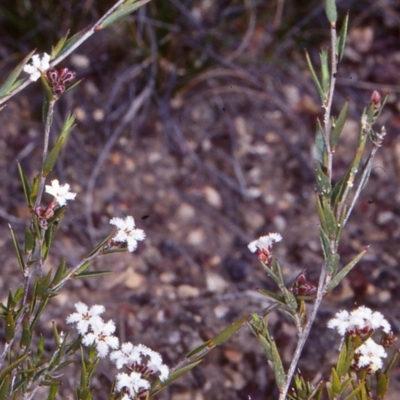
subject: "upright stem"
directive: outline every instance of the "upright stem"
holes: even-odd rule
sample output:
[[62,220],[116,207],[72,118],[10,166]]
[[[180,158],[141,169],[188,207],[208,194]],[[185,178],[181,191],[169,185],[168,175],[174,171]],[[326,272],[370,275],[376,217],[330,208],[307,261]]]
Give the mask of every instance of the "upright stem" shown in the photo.
[[326,265],[323,265],[319,280],[316,299],[314,305],[312,312],[308,319],[307,323],[304,329],[300,335],[286,378],[285,386],[282,392],[280,393],[279,400],[286,400],[287,394],[289,390],[294,374],[297,368],[297,365],[301,355],[302,351],[307,340],[312,326],[316,317],[318,310],[326,291]]
[[49,140],[50,132],[54,111],[54,107],[56,100],[52,99],[49,104],[49,108],[47,113],[45,125],[45,130],[43,150],[42,159],[42,164],[37,195],[34,206],[35,211],[40,205],[43,194],[45,181],[44,170],[44,164],[48,154]]

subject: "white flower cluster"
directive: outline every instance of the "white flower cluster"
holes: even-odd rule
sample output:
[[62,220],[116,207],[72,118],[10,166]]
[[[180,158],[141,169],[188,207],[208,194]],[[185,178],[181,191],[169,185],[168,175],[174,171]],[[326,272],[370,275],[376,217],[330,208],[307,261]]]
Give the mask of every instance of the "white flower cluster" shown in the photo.
[[344,310],[339,311],[333,319],[328,322],[328,328],[336,329],[341,336],[345,336],[346,333],[354,335],[355,334],[366,334],[371,330],[376,330],[380,328],[386,333],[391,332],[391,326],[381,313],[376,311],[372,312],[368,307],[362,306],[349,313],[348,311]]
[[124,366],[131,370],[130,374],[124,373],[119,373],[116,377],[116,383],[115,388],[117,392],[125,391],[124,399],[133,399],[137,395],[151,388],[148,379],[150,375],[158,373],[160,381],[165,381],[169,375],[169,367],[162,363],[162,359],[160,354],[141,344],[135,346],[129,342],[123,344],[120,350],[111,353],[110,358],[116,365],[119,370]]
[[[343,338],[345,335],[360,336],[365,336],[372,330],[376,330],[380,328],[388,335],[391,330],[391,326],[381,313],[376,311],[374,312],[367,307],[362,306],[350,312],[343,310],[336,313],[335,317],[328,322],[328,328],[336,329]],[[368,338],[361,346],[356,349],[355,354],[354,365],[360,368],[365,368],[372,372],[382,368],[383,364],[382,359],[388,356],[383,346],[378,344],[371,338]]]
[[386,358],[387,354],[385,350],[382,345],[377,344],[372,338],[370,338],[356,350],[356,364],[358,368],[368,368],[372,373],[383,367],[382,358]]
[[282,240],[282,236],[278,233],[269,233],[268,235],[260,237],[260,238],[249,243],[248,247],[251,252],[254,253],[258,250],[265,250],[269,252],[271,249],[273,244]]
[[137,247],[137,242],[144,240],[146,236],[143,230],[135,228],[135,224],[133,216],[129,216],[124,219],[118,218],[113,218],[110,220],[110,224],[114,225],[119,229],[112,239],[115,243],[127,243],[128,250],[131,252],[135,251]]
[[97,352],[99,357],[103,358],[109,354],[109,348],[116,350],[110,353],[110,360],[113,361],[118,369],[126,367],[131,373],[119,373],[116,377],[115,390],[124,394],[122,400],[132,400],[145,393],[151,386],[149,379],[151,375],[157,374],[160,381],[164,381],[168,379],[169,375],[169,370],[168,366],[162,363],[162,358],[160,354],[141,344],[135,346],[128,342],[123,344],[119,350],[119,339],[111,334],[115,332],[115,323],[111,320],[105,323],[99,315],[105,312],[105,308],[101,305],[95,305],[89,308],[86,304],[80,302],[75,305],[76,312],[67,317],[67,323],[76,323],[76,327],[79,333],[82,337],[82,344],[89,347],[95,343]]
[[39,55],[33,55],[31,59],[33,63],[29,64],[26,64],[22,70],[30,75],[29,79],[32,81],[37,81],[40,77],[43,72],[47,71],[50,67],[50,60],[51,56],[46,53],[45,52],[41,58]]
[[104,306],[98,305],[94,305],[89,309],[87,305],[81,302],[79,302],[74,305],[77,312],[68,316],[66,322],[69,323],[76,323],[79,334],[82,335],[82,345],[89,346],[95,344],[97,352],[100,358],[105,358],[108,354],[110,349],[117,349],[119,345],[119,340],[116,336],[112,335],[115,331],[115,323],[110,319],[106,324],[100,316],[105,310]]
[[72,200],[74,200],[76,196],[76,193],[70,192],[70,185],[68,184],[60,185],[58,180],[56,179],[51,181],[51,185],[46,185],[45,188],[46,193],[47,193],[53,196],[57,204],[61,207],[66,205],[67,201]]

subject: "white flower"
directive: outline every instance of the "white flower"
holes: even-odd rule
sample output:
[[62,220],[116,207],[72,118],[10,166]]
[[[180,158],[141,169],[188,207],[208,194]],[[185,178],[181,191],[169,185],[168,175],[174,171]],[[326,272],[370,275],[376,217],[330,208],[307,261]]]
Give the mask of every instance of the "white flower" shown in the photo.
[[121,373],[117,374],[116,379],[115,390],[120,393],[123,389],[127,392],[123,398],[130,399],[134,399],[136,394],[142,392],[140,391],[146,390],[150,388],[150,383],[145,379],[143,379],[141,374],[137,372],[133,371],[129,375],[125,373]]
[[33,63],[29,64],[26,64],[22,70],[30,75],[30,80],[32,81],[36,81],[40,78],[41,74],[50,68],[50,60],[51,56],[49,54],[45,53],[44,53],[42,57],[38,55],[33,55],[31,59]]
[[377,370],[382,368],[383,364],[382,359],[387,357],[387,353],[382,346],[376,343],[370,338],[355,351],[358,356],[357,365],[360,369],[365,367],[369,369],[373,372],[377,371]]
[[119,344],[119,339],[111,334],[115,332],[116,327],[114,322],[110,320],[106,323],[99,317],[95,319],[96,323],[91,325],[92,332],[89,332],[83,337],[82,342],[85,346],[89,346],[95,343],[98,356],[103,359],[109,353],[109,348],[114,349],[118,348]]
[[344,337],[346,333],[354,334],[359,333],[364,334],[368,333],[371,329],[376,330],[380,327],[386,333],[391,332],[391,326],[381,313],[376,311],[374,312],[370,309],[364,306],[362,306],[349,313],[344,310],[338,312],[335,317],[328,322],[328,328],[337,329],[339,334]]
[[98,323],[98,319],[102,319],[98,316],[103,313],[104,313],[105,309],[103,305],[94,305],[89,309],[87,305],[81,302],[75,303],[75,308],[77,312],[69,315],[66,320],[67,323],[77,323],[77,329],[80,334],[84,335],[88,332],[89,328],[92,324],[97,325]]
[[137,247],[137,241],[145,240],[145,234],[143,230],[135,228],[135,224],[133,216],[129,216],[124,219],[120,218],[114,218],[110,220],[110,224],[114,225],[119,229],[113,238],[113,241],[116,242],[127,243],[128,249],[130,252],[134,252]]
[[258,250],[262,250],[264,249],[268,251],[270,251],[273,244],[282,240],[282,236],[278,233],[269,233],[268,235],[260,237],[260,238],[249,243],[248,247],[250,251],[254,253]]
[[70,192],[70,185],[68,184],[60,185],[58,180],[56,179],[51,181],[51,185],[52,186],[48,185],[45,186],[46,192],[53,196],[60,207],[66,205],[67,200],[74,200],[76,196],[76,193]]
[[162,363],[162,359],[161,355],[144,345],[140,344],[135,346],[131,343],[123,343],[120,350],[111,353],[110,358],[116,365],[118,369],[122,368],[125,364],[129,369],[139,371],[143,374],[152,374],[159,373],[159,380],[164,381],[169,377],[169,367]]

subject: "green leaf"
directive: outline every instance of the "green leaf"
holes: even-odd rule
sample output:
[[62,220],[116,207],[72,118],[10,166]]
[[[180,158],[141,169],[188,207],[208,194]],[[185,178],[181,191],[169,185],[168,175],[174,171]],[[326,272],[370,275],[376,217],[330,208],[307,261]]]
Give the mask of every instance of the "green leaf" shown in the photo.
[[328,286],[328,292],[329,292],[335,288],[360,260],[364,255],[367,251],[368,250],[363,250],[349,263],[344,267],[335,275],[331,281]]
[[68,37],[70,30],[68,30],[65,36],[62,37],[54,47],[52,47],[51,58],[51,59],[55,59],[57,57],[64,46]]
[[57,160],[60,151],[72,129],[74,128],[75,115],[69,115],[64,123],[61,133],[55,144],[53,148],[48,155],[43,165],[43,175],[45,178],[53,168]]
[[142,0],[138,1],[134,0],[128,0],[121,5],[110,15],[105,19],[99,27],[98,30],[101,30],[106,28],[113,24],[119,20],[130,14],[149,2],[151,0]]
[[67,272],[65,267],[66,265],[66,260],[64,259],[62,259],[58,267],[51,283],[49,287],[52,288],[55,286],[66,276]]
[[79,41],[90,31],[91,27],[92,26],[88,26],[81,31],[77,33],[67,40],[63,41],[61,49],[58,49],[57,59],[58,58],[60,58],[65,53],[73,46]]
[[0,373],[0,382],[2,382],[6,376],[20,365],[21,365],[24,360],[28,357],[29,357],[30,353],[26,353],[14,362],[3,368]]
[[32,232],[30,228],[28,226],[25,231],[25,237],[24,246],[25,254],[28,254],[33,250],[35,243],[34,237]]
[[33,203],[31,201],[31,188],[28,180],[25,174],[24,173],[20,163],[18,161],[17,165],[20,178],[22,184],[26,202],[29,207],[31,207]]
[[335,0],[326,0],[325,5],[325,10],[328,21],[332,24],[336,24],[337,18],[337,11],[336,7]]
[[269,298],[271,298],[282,304],[286,304],[284,299],[283,296],[281,296],[271,291],[265,289],[259,288],[257,288],[257,291],[265,296]]
[[14,84],[24,67],[28,61],[32,56],[35,52],[35,50],[34,50],[25,57],[10,74],[5,81],[0,87],[0,98],[6,96],[10,93],[14,86]]
[[79,279],[95,277],[100,276],[109,275],[113,273],[112,271],[93,271],[91,272],[84,272],[77,274],[73,276],[73,279]]
[[5,325],[5,335],[6,343],[10,343],[13,338],[14,340],[15,332],[15,323],[14,314],[11,310],[7,312],[7,313]]
[[9,391],[11,378],[11,374],[7,374],[2,380],[0,386],[0,400],[5,400],[9,399]]
[[327,258],[327,264],[326,262],[327,268],[327,272],[332,276],[336,274],[338,267],[340,259],[340,257],[337,253],[335,254],[329,254]]
[[330,181],[326,174],[323,171],[320,163],[317,163],[316,180],[317,187],[319,195],[326,197],[330,197],[331,196],[332,188]]
[[115,232],[114,232],[108,236],[100,242],[94,247],[86,257],[87,258],[89,258],[95,254],[102,248],[115,236]]
[[311,60],[307,51],[305,51],[305,55],[307,64],[312,76],[313,80],[318,92],[322,102],[324,102],[325,98],[325,95],[321,85],[312,64]]
[[385,373],[380,373],[377,378],[377,390],[376,388],[377,394],[377,398],[380,399],[384,399],[388,390],[390,381],[389,378],[389,376]]
[[349,102],[347,101],[346,101],[336,121],[334,122],[332,131],[331,136],[331,143],[332,151],[335,151],[337,145],[339,141],[346,119],[349,106]]
[[363,385],[361,384],[353,390],[344,400],[355,400],[362,389],[363,387]]
[[23,322],[23,328],[21,337],[20,342],[20,348],[23,349],[27,348],[30,346],[32,338],[32,332],[29,325],[29,321],[26,317]]
[[26,267],[25,266],[24,260],[23,258],[23,254],[17,242],[17,240],[12,229],[11,225],[9,225],[9,226],[11,237],[14,247],[19,265],[22,273],[24,273]]
[[319,227],[319,229],[321,245],[324,255],[324,259],[326,260],[331,252],[330,244],[328,236],[322,228],[323,227]]
[[244,317],[235,322],[228,327],[226,328],[210,341],[216,345],[220,345],[232,337],[242,326],[248,322],[248,317]]
[[285,287],[282,288],[282,289],[285,300],[286,305],[292,310],[294,311],[297,310],[298,305],[297,302],[296,297]]
[[337,373],[335,368],[332,368],[331,376],[332,384],[332,393],[333,395],[337,395],[339,392],[341,384],[340,383],[340,378]]
[[271,348],[272,358],[273,368],[277,385],[280,391],[284,388],[286,381],[286,375],[283,366],[282,361],[280,356],[274,339],[271,342]]
[[329,239],[334,240],[336,239],[337,229],[337,223],[334,215],[330,205],[329,200],[324,197],[322,197],[322,201],[323,211],[327,229],[327,231]]
[[347,12],[343,23],[341,28],[337,42],[337,49],[336,53],[338,54],[338,59],[340,62],[342,58],[344,53],[347,35],[347,31],[349,18],[349,13]]
[[153,396],[169,385],[171,383],[177,379],[191,370],[198,365],[204,360],[200,359],[193,362],[181,368],[171,372],[167,380],[161,383],[159,387],[158,387],[153,391],[151,392]]
[[318,163],[325,166],[326,150],[326,146],[324,132],[320,121],[318,118],[316,126],[316,140],[315,144],[316,150],[316,158]]
[[324,99],[329,90],[329,83],[330,79],[329,66],[329,61],[328,52],[324,49],[320,54],[321,74],[321,82],[322,88],[324,95]]

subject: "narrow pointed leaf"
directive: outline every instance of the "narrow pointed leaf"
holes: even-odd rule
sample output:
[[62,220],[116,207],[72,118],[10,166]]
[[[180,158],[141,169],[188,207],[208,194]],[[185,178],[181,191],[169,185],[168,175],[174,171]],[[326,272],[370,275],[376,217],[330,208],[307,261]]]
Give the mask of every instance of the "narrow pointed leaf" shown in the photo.
[[0,389],[0,400],[5,400],[9,399],[9,391],[11,378],[11,374],[7,374],[3,380],[2,378]]
[[349,106],[349,103],[350,102],[346,101],[337,119],[334,124],[331,135],[331,144],[333,152],[335,150],[340,138],[346,119]]
[[9,226],[11,237],[14,247],[19,265],[22,272],[26,271],[25,270],[25,265],[23,257],[23,254],[17,242],[17,240],[12,229],[11,225],[9,225]]
[[0,87],[0,98],[5,96],[9,94],[12,90],[15,82],[26,64],[35,52],[35,50],[34,50],[27,55],[17,66],[10,74],[5,81]]
[[79,41],[90,31],[91,27],[92,26],[88,26],[65,41],[64,42],[62,47],[58,52],[57,58],[59,58],[65,53],[74,45]]
[[329,292],[335,288],[342,280],[352,269],[359,261],[364,255],[367,251],[368,250],[363,250],[349,263],[344,267],[335,275],[331,281],[328,286],[328,292]]
[[332,24],[335,24],[337,20],[337,11],[336,7],[335,0],[325,0],[325,10],[328,21]]
[[64,124],[60,135],[55,144],[53,148],[47,156],[43,166],[43,176],[47,176],[48,174],[53,168],[57,160],[59,153],[71,131],[74,127],[75,115],[69,115],[66,120]]
[[25,237],[24,246],[25,254],[28,254],[33,250],[35,242],[34,237],[30,228],[28,226],[25,231]]
[[321,163],[320,164],[325,166],[325,162],[326,148],[325,138],[320,120],[318,118],[316,126],[316,140],[315,144],[316,152],[316,156],[317,162]]
[[320,163],[317,163],[316,183],[317,185],[318,193],[322,196],[327,197],[331,197],[332,187],[329,179],[323,171]]
[[274,340],[272,340],[271,343],[271,348],[272,358],[273,368],[275,375],[276,382],[279,389],[281,390],[284,388],[286,381],[286,375],[283,366],[282,361],[277,348],[276,344]]
[[28,180],[25,174],[24,173],[20,163],[18,162],[17,164],[18,170],[24,193],[26,202],[29,207],[33,206],[32,205],[31,200],[31,188]]
[[26,317],[23,322],[23,328],[21,337],[20,342],[20,348],[23,349],[27,348],[30,346],[32,338],[32,332],[30,328],[28,319]]
[[99,30],[104,29],[137,10],[139,8],[148,3],[151,0],[141,0],[139,1],[134,1],[136,2],[129,1],[125,2],[120,6],[109,16],[104,20],[98,29]]
[[329,90],[330,73],[329,72],[329,61],[328,52],[324,49],[320,54],[321,74],[321,82],[322,90],[324,94],[324,98],[325,97]]
[[347,32],[349,17],[349,13],[347,12],[339,34],[337,45],[337,51],[339,62],[342,58],[344,53],[347,36]]
[[51,57],[53,59],[57,57],[64,46],[69,34],[70,30],[68,30],[66,34],[60,39],[56,45],[52,48]]
[[324,101],[325,97],[323,90],[315,71],[308,53],[306,50],[305,55],[307,64],[310,71],[315,85],[319,94],[320,98],[322,102]]
[[153,395],[157,394],[158,393],[164,388],[174,381],[194,368],[198,365],[204,360],[200,359],[195,361],[194,362],[179,369],[171,372],[167,380],[161,383],[160,386],[156,388],[152,394]]
[[90,272],[84,272],[74,275],[73,279],[79,279],[95,277],[100,276],[109,275],[113,273],[112,271],[94,271]]

